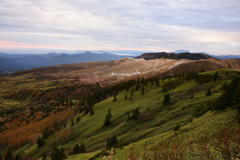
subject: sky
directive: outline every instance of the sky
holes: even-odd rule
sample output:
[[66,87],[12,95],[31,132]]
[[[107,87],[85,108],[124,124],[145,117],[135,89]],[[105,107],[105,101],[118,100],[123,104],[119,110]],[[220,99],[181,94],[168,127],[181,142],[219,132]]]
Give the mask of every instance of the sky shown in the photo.
[[240,0],[66,0],[0,0],[0,52],[15,51],[14,52],[43,50],[47,51],[60,50],[111,50],[164,51],[169,52],[181,49],[185,49],[194,52],[205,52],[218,55],[225,54],[240,55]]

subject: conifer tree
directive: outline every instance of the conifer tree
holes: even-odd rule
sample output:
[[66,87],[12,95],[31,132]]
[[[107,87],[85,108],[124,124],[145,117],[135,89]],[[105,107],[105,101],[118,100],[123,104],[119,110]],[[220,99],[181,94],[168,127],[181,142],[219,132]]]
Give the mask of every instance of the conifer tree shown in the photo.
[[91,107],[90,114],[91,116],[94,115],[93,107]]
[[180,129],[180,127],[178,123],[177,125],[174,129],[174,131],[176,131]]
[[108,126],[112,124],[111,123],[110,116],[107,114],[105,118],[104,125],[104,126]]
[[71,124],[73,127],[74,123],[73,119],[72,118]]
[[151,84],[151,88],[154,84],[154,83],[152,80]]
[[77,117],[77,122],[81,121],[80,120],[80,116]]
[[133,86],[131,93],[131,96],[133,96],[134,91],[135,91]]
[[145,81],[144,77],[142,77],[141,82],[141,84],[145,85]]
[[206,94],[206,96],[211,96],[212,94],[211,89],[209,88]]
[[44,145],[44,137],[40,137],[37,139],[37,143],[38,147],[40,147]]
[[215,72],[214,77],[213,75],[213,80],[218,80],[219,79],[219,75],[218,72]]
[[8,150],[6,156],[5,155],[5,160],[14,160],[12,153],[12,151],[10,150]]
[[144,94],[145,90],[144,86],[143,88],[142,86],[142,96]]
[[50,157],[51,157],[51,160],[59,160],[60,158],[60,153],[56,145],[55,144],[52,150],[52,153]]
[[114,96],[113,102],[117,100],[116,95],[115,93]]
[[165,96],[164,94],[164,98],[163,103],[165,103],[165,104],[169,102],[170,100],[170,96],[168,92]]
[[18,154],[16,155],[14,160],[20,160],[21,159],[19,155]]
[[139,83],[137,83],[136,86],[136,91],[140,90],[139,89]]
[[192,98],[190,99],[194,98],[194,94],[193,92],[190,98]]
[[136,120],[138,119],[138,116],[140,112],[139,113],[139,108],[136,108],[133,112],[131,118],[131,119]]
[[86,153],[86,151],[84,143],[82,141],[80,148],[79,152],[80,150],[80,153]]
[[117,138],[114,134],[111,139],[111,146],[114,147],[112,146],[116,147],[118,143],[118,142]]
[[108,114],[106,114],[110,117],[112,117],[111,110],[109,107]]
[[76,144],[73,149],[73,154],[77,154],[80,153],[80,148],[78,144]]
[[116,147],[118,143],[118,140],[116,136],[114,134],[112,137],[107,140],[106,146],[109,150],[111,147]]
[[158,88],[160,85],[159,81],[156,77],[156,84]]
[[132,120],[131,119],[130,114],[129,116],[128,114],[126,121]]
[[45,154],[42,159],[43,160],[47,160],[47,156]]
[[60,155],[61,159],[67,159],[67,156],[63,148],[63,146],[60,151]]
[[140,78],[138,76],[137,83],[138,85],[140,82]]

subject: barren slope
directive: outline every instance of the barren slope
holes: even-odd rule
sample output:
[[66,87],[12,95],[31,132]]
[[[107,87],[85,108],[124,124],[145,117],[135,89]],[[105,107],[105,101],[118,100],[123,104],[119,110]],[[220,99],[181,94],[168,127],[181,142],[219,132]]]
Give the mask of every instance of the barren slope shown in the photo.
[[195,60],[189,60],[183,59],[179,60],[167,59],[159,59],[149,60],[139,59],[125,58],[120,60],[105,62],[93,62],[58,65],[57,66],[43,67],[24,71],[15,73],[13,76],[20,75],[33,78],[44,79],[74,79],[78,80],[83,83],[94,83],[99,82],[111,84],[116,82],[137,77],[145,77],[157,75],[164,75],[173,74],[181,72],[188,72],[205,70],[206,71],[222,68],[236,69],[239,70],[240,68],[240,60],[219,60],[215,59]]

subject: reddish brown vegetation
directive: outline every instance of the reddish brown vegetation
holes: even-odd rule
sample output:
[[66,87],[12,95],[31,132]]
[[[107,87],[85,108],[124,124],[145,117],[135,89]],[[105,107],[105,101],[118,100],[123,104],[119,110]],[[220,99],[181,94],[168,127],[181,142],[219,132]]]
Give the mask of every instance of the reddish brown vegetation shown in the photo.
[[74,113],[73,109],[69,109],[67,110],[58,112],[58,113],[53,114],[53,113],[47,117],[43,119],[43,113],[41,112],[37,112],[32,116],[28,113],[22,115],[17,118],[16,118],[11,121],[7,121],[1,128],[5,129],[4,130],[0,135],[0,146],[15,148],[19,148],[28,143],[33,144],[35,144],[37,139],[43,135],[47,131],[52,129],[56,130],[56,128],[63,127],[66,122],[72,118],[74,114]]

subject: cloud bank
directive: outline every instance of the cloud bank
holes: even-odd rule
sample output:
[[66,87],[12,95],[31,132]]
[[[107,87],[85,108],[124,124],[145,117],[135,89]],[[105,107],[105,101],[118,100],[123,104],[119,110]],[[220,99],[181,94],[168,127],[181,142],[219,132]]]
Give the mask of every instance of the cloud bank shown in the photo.
[[19,1],[13,0],[0,0],[0,49],[34,48],[57,49],[103,49],[120,50],[125,49],[138,50],[171,51],[183,48],[192,51],[204,51],[217,54],[240,54],[240,0],[213,0],[209,1],[205,0],[170,0],[166,1],[158,0],[137,0],[133,1],[121,0],[90,0],[86,1],[78,0],[71,0],[67,1],[61,0],[23,0]]

